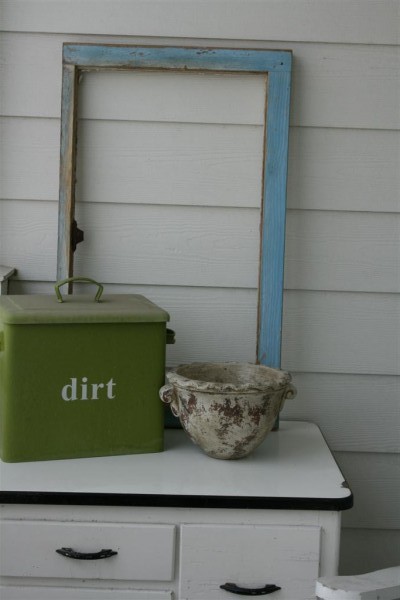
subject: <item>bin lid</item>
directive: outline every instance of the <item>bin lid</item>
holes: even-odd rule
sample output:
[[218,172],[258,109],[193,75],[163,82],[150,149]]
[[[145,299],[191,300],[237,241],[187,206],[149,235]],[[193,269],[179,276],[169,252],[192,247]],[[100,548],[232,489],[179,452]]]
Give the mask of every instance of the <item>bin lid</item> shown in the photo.
[[154,322],[169,322],[169,314],[142,295],[130,294],[103,294],[100,301],[94,301],[93,295],[85,294],[63,296],[63,302],[59,302],[56,295],[32,294],[24,295],[9,295],[0,297],[0,322],[11,324],[21,324],[106,323],[129,322],[133,323]]

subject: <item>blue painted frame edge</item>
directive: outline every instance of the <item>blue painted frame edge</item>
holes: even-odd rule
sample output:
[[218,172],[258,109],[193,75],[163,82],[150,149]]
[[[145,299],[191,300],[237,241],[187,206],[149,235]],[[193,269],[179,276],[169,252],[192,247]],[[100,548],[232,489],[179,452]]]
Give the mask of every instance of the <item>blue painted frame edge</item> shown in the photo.
[[72,44],[66,43],[63,47],[63,60],[65,64],[72,64],[80,68],[144,68],[190,70],[196,70],[200,69],[247,72],[260,72],[291,71],[291,51],[278,51],[213,48],[130,46],[118,45]]
[[[258,315],[257,356],[258,362],[280,369],[281,359],[281,347],[283,292],[288,144],[292,51],[230,49],[220,48],[162,47],[86,44],[75,44],[65,43],[63,47],[63,66],[76,76],[78,71],[102,68],[117,69],[129,69],[206,70],[268,74],[264,174],[262,207],[261,242]],[[70,165],[76,141],[73,137],[75,129],[77,102],[76,97],[72,99],[71,86],[64,77],[63,85],[60,184],[60,203],[65,207],[59,211],[59,235],[58,278],[68,277],[68,258],[70,226],[67,222],[66,207],[74,207],[74,169]],[[68,115],[69,127],[63,126],[64,115]],[[65,179],[70,174],[69,191]],[[67,147],[70,152],[62,153]]]
[[259,362],[275,368],[281,368],[281,349],[283,298],[286,207],[286,190],[288,163],[288,147],[290,96],[290,73],[274,73],[269,75],[268,92],[267,131],[264,177],[263,210],[262,225],[259,294],[259,320],[257,357]]

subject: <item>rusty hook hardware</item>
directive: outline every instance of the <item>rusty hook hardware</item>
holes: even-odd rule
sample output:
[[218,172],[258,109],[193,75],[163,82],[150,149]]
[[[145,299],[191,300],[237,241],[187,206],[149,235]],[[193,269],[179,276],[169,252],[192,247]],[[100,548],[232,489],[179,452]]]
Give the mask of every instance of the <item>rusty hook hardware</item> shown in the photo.
[[71,247],[73,252],[75,252],[77,244],[81,243],[84,239],[84,231],[78,228],[78,226],[76,220],[74,219],[71,224]]

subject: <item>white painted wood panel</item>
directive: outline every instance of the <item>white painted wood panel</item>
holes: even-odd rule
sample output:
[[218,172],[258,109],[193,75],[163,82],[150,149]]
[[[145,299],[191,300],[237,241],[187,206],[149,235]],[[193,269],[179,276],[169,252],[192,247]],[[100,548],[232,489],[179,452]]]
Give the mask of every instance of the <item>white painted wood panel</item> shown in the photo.
[[[178,206],[78,203],[76,211],[80,227],[85,231],[85,241],[76,249],[76,271],[90,273],[99,280],[110,283],[124,282],[134,284],[233,287],[257,288],[260,215],[258,209]],[[398,292],[400,281],[400,255],[398,245],[400,237],[400,216],[387,214],[316,211],[288,211],[285,268],[285,289],[375,292]],[[0,201],[1,261],[18,268],[20,279],[52,280],[54,276],[54,260],[57,232],[57,203]]]
[[[355,374],[400,375],[399,348],[400,299],[395,294],[362,294],[286,291],[284,297],[282,356],[282,367],[290,371]],[[185,337],[169,348],[169,365],[173,366],[181,362],[231,360],[255,360],[255,330],[257,295],[255,290],[207,290],[200,288],[164,288],[160,286],[150,292],[151,299],[159,297],[159,304],[171,313],[171,326]],[[179,324],[185,314],[186,324]]]
[[[85,232],[85,241],[77,250],[75,258],[75,273],[89,273],[100,281],[163,285],[181,285],[231,287],[257,287],[258,276],[259,232],[259,211],[251,209],[230,209],[214,208],[207,211],[194,207],[88,204],[81,203],[77,207],[77,216],[80,226]],[[57,232],[57,203],[37,203],[31,217],[27,217],[26,208],[31,213],[32,203],[4,201],[0,203],[2,215],[2,228],[1,247],[2,263],[16,265],[21,279],[53,279]]]
[[[181,124],[107,122],[89,121],[81,128],[78,149],[78,196],[88,201],[105,202],[133,202],[164,204],[209,204],[235,206],[260,206],[261,198],[263,127],[244,127]],[[8,199],[57,200],[59,180],[59,154],[60,122],[54,119],[3,118],[0,122],[1,132],[1,197]]]
[[[77,212],[79,224],[86,233],[86,238],[76,254],[76,268],[82,272],[92,272],[93,276],[112,283],[122,282],[146,284],[233,287],[258,287],[259,220],[261,215],[257,209],[230,209],[214,208],[206,210],[198,207],[103,205],[82,205]],[[354,213],[317,213],[308,211],[288,215],[286,267],[287,273],[285,284],[287,289],[299,289],[400,292],[400,254],[398,244],[400,237],[400,220],[398,216],[359,215]]]
[[264,125],[267,76],[251,74],[192,73],[135,70],[137,71],[91,72],[82,73],[79,90],[79,114],[81,118],[94,119],[152,121],[233,124]]
[[[245,43],[246,47],[273,49],[292,49],[294,58],[292,80],[292,101],[291,126],[334,127],[378,129],[400,129],[398,69],[400,47],[392,46],[383,46],[292,43],[285,42]],[[138,44],[138,40],[134,38],[94,37],[89,36],[37,35],[12,33],[3,35],[2,48],[2,114],[17,116],[60,117],[62,41]],[[217,41],[215,46],[234,47],[243,47],[244,43],[237,40],[230,42]],[[154,119],[154,101],[149,103],[149,117],[141,110],[141,119]],[[208,46],[206,40],[190,40],[186,45]],[[185,40],[166,40],[168,45],[185,45]],[[159,40],[148,38],[143,42],[148,45],[160,44]],[[167,118],[165,111],[160,111],[160,117]],[[171,118],[177,115],[172,106]],[[124,76],[129,79],[129,72]],[[112,104],[113,95],[109,99]]]
[[[233,287],[257,287],[259,238],[258,231],[260,215],[257,209],[228,209],[214,208],[206,210],[196,207],[104,205],[82,205],[77,212],[80,225],[86,233],[86,239],[76,254],[76,267],[82,272],[92,272],[95,277],[110,282],[174,285]],[[400,292],[400,253],[398,243],[400,236],[400,220],[399,216],[354,213],[298,212],[288,214],[286,269],[285,286],[289,289],[304,289],[352,291]]]
[[77,196],[81,201],[96,202],[218,206],[247,206],[260,207],[262,194],[264,128],[260,126],[244,126],[178,123],[159,123],[96,121],[80,121],[78,140]]
[[[260,203],[263,154],[263,127],[178,123],[147,123],[84,120],[81,124],[78,136],[78,181],[80,198],[88,201],[157,203],[164,204],[185,204],[258,207]],[[290,208],[317,208],[348,211],[352,209],[363,210],[400,212],[398,192],[400,188],[400,132],[377,132],[377,138],[373,137],[372,131],[292,128],[290,142],[289,185],[288,204]],[[379,155],[373,147],[373,142],[380,145]]]
[[[261,167],[260,128],[152,123],[107,123],[97,123],[93,131],[88,130],[89,140],[95,136],[97,147],[93,156],[91,144],[85,148],[83,137],[79,141],[80,155],[78,165],[85,158],[85,169],[89,170],[91,183],[96,191],[95,196],[90,186],[87,198],[99,201],[132,201],[132,196],[125,191],[134,187],[135,195],[145,202],[157,199],[157,203],[189,204],[214,202],[219,205],[239,203],[243,206],[259,206],[260,200],[258,173]],[[294,209],[387,212],[400,212],[399,190],[400,186],[400,132],[302,128],[290,129],[290,148],[288,191],[288,207]],[[1,134],[1,173],[0,192],[2,198],[57,201],[59,180],[59,152],[60,122],[56,119],[1,118],[0,122]],[[113,161],[112,151],[125,155],[125,163],[138,160],[143,171],[134,181],[129,181],[129,175],[126,171],[122,180],[110,176],[110,164],[104,172],[99,169],[103,161]],[[167,135],[178,140],[182,152],[189,132],[199,132],[184,161],[185,170],[166,152]],[[190,182],[189,175],[195,175],[210,166],[215,173],[216,167],[211,162],[215,150],[207,140],[204,132],[211,132],[219,155],[219,174],[225,176],[217,179],[204,177],[198,182],[201,193]],[[125,131],[120,144],[115,147],[118,131],[130,127],[146,134],[139,154],[129,145],[124,150],[123,139],[129,141],[129,133]],[[162,145],[159,152],[150,145],[151,135],[158,129]],[[229,171],[237,188],[224,181]],[[172,180],[180,174],[179,185],[171,190]],[[169,182],[168,194],[164,192],[162,175]],[[240,146],[230,147],[229,140],[240,140]],[[97,177],[106,184],[104,189],[97,184]],[[104,135],[111,130],[110,143]],[[86,186],[80,175],[77,183]],[[156,172],[158,177],[149,179]],[[255,161],[249,164],[251,156]],[[243,177],[239,182],[238,173]]]
[[284,301],[282,367],[290,371],[400,375],[399,346],[400,300],[397,294],[383,294],[286,291]]
[[225,590],[220,589],[220,585],[230,582],[248,589],[261,588],[268,584],[274,584],[280,587],[279,596],[282,600],[311,599],[313,587],[312,583],[319,575],[319,552],[321,531],[319,527],[251,526],[182,525],[180,558],[181,560],[180,597],[192,600],[223,600],[228,595]]
[[[365,46],[333,46],[309,44],[301,47],[297,53],[294,47],[293,92],[291,122],[296,125],[340,127],[355,127],[400,128],[400,121],[398,107],[400,99],[399,72],[400,48],[383,46],[378,49]],[[138,112],[141,119],[182,120],[217,122],[239,122],[259,124],[262,120],[263,79],[251,79],[248,84],[253,87],[249,91],[253,98],[253,103],[248,102],[244,89],[239,98],[243,106],[232,100],[227,101],[226,116],[220,110],[220,102],[217,98],[218,92],[212,92],[203,110],[199,109],[195,100],[189,95],[188,104],[193,103],[193,113],[186,108],[179,110],[181,104],[186,104],[186,93],[185,74],[174,74],[166,90],[165,104],[162,109],[154,101],[144,101],[147,95],[146,90],[135,94],[135,88],[140,86],[147,87],[151,96],[158,96],[155,87],[163,88],[167,75],[149,86],[148,82],[152,77],[151,73],[141,81],[137,81],[127,72],[122,72],[108,79],[106,75],[88,77],[88,85],[82,88],[83,116],[90,117],[92,104],[95,118],[134,119]],[[219,76],[208,77],[204,81],[204,88],[200,97],[210,88],[224,86],[223,79],[216,85]],[[178,101],[176,110],[173,100],[174,94],[169,94],[170,86],[182,89],[183,101]],[[202,79],[191,77],[197,83],[191,87],[200,94]],[[215,107],[211,110],[206,108],[213,98]],[[238,87],[245,82],[245,76],[237,80]],[[131,104],[126,102],[125,97],[132,98]],[[239,116],[248,112],[250,117]],[[231,79],[227,79],[227,86],[231,83]],[[219,113],[222,121],[217,121]],[[100,97],[101,101],[91,99]]]
[[400,212],[399,192],[400,188],[400,131],[375,130],[291,127],[289,143],[288,207],[296,209],[334,210],[341,211]]
[[285,287],[292,289],[388,292],[400,292],[400,215],[368,213],[315,211],[288,211],[286,235]]
[[312,421],[319,425],[331,449],[336,451],[388,453],[400,453],[400,381],[398,376],[384,376],[318,373],[293,373],[293,380],[299,393],[293,402],[286,402],[282,414],[282,418]]
[[22,279],[31,279],[54,280],[56,276],[57,221],[57,203],[51,202],[36,202],[0,201],[0,259],[3,264],[9,264],[18,269],[18,277]]
[[4,0],[3,5],[3,19],[2,28],[9,31],[70,32],[94,34],[167,36],[238,39],[249,40],[255,39],[282,40],[327,41],[335,43],[394,44],[398,42],[397,18],[398,14],[398,3],[394,0],[373,0],[366,3],[361,0],[313,0],[309,1],[288,0],[256,2],[258,0],[209,2],[202,0],[195,0],[184,6],[177,0],[162,1],[158,0],[136,0],[127,4],[122,0],[113,1],[98,0],[95,14],[90,0],[81,0],[79,10],[72,10],[69,0],[44,0],[34,2],[26,0]]
[[294,91],[291,118],[292,125],[379,129],[400,129],[400,115],[398,109],[400,99],[399,70],[400,46],[376,47],[371,46],[321,45],[308,44],[294,59],[295,65],[292,82]]
[[341,558],[339,568],[339,574],[346,575],[352,575],[371,571],[389,566],[395,566],[400,564],[400,530],[358,529],[346,528],[342,528],[341,537]]
[[334,452],[335,457],[354,494],[354,504],[353,508],[343,513],[342,520],[343,527],[353,528],[382,529],[393,530],[400,529],[400,514],[398,509],[400,504],[400,454],[385,454],[348,452]]
[[160,591],[123,589],[83,588],[74,588],[70,585],[67,587],[61,587],[23,586],[13,585],[11,586],[0,586],[0,596],[2,600],[173,600],[173,595],[172,591]]
[[[19,280],[11,280],[9,286],[9,294],[50,294],[54,293],[54,282],[35,281]],[[106,287],[109,289],[109,286]]]
[[[399,375],[398,347],[399,299],[395,294],[363,294],[286,291],[284,298],[282,368],[292,371],[375,375]],[[142,293],[171,313],[171,326],[176,332],[176,344],[168,347],[168,366],[174,366],[183,362],[230,360],[254,361],[256,350],[256,315],[257,295],[255,290],[212,289],[159,286],[123,286],[124,291],[130,290]],[[106,289],[119,290],[117,285]]]
[[204,210],[200,207],[157,206],[93,204],[80,203],[76,212],[78,222],[85,233],[85,241],[77,250],[74,261],[76,272],[92,273],[93,278],[106,281],[145,284],[234,287],[258,287],[259,232],[260,212],[255,209],[225,209],[217,207]]
[[0,118],[0,199],[15,199],[47,200],[58,201],[60,140],[60,121],[55,119]]
[[170,325],[176,333],[176,344],[167,346],[167,366],[175,366],[182,363],[198,361],[256,361],[257,317],[257,295],[255,290],[214,289],[207,292],[204,288],[154,287],[150,289],[144,288],[152,298],[159,300],[159,304],[171,313],[171,321]]
[[[3,553],[0,568],[1,575],[12,577],[48,577],[82,579],[97,579],[171,581],[174,576],[174,562],[175,526],[165,524],[152,525],[148,524],[79,523],[34,521],[10,521],[1,522],[2,548],[8,550]],[[76,560],[58,554],[56,550],[62,548],[71,548],[75,551],[85,553],[98,552],[103,549],[110,549],[118,553],[114,556],[98,560]]]

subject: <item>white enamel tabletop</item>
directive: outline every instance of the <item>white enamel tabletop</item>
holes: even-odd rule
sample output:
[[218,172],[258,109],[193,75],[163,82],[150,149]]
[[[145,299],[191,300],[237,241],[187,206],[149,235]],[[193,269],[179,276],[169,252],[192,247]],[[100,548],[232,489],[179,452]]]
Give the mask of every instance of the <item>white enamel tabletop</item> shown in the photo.
[[307,422],[281,421],[279,431],[271,432],[261,446],[248,457],[234,461],[224,461],[210,458],[191,442],[183,430],[165,430],[165,452],[157,453],[80,459],[0,464],[0,498],[7,502],[7,494],[13,492],[17,496],[24,493],[53,494],[93,494],[174,496],[288,499],[329,499],[341,501],[351,498],[351,494],[337,465],[317,426]]

